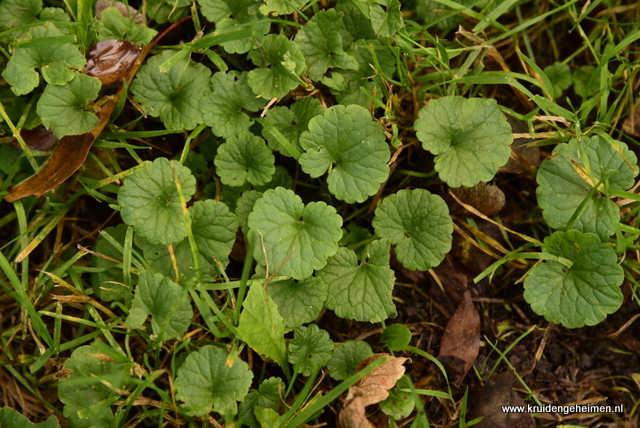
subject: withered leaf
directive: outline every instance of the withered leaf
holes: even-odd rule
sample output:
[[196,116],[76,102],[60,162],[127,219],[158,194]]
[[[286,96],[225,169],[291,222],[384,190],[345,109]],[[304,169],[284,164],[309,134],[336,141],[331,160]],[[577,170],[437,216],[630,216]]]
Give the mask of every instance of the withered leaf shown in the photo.
[[116,104],[115,100],[110,100],[96,112],[101,123],[92,131],[81,135],[67,136],[60,139],[57,149],[40,170],[34,175],[13,188],[5,198],[9,203],[31,195],[41,196],[59,185],[72,175],[83,163],[94,141],[104,128],[115,108]]
[[472,301],[470,290],[464,292],[464,299],[448,323],[441,342],[440,353],[438,358],[447,368],[452,378],[452,383],[459,386],[466,374],[473,364],[479,352],[480,344],[480,317]]
[[368,365],[372,362],[381,357],[386,357],[387,361],[383,364],[361,379],[361,380],[348,390],[347,395],[344,400],[344,407],[339,416],[339,422],[343,428],[368,428],[374,426],[366,419],[365,412],[365,407],[378,403],[386,399],[389,395],[389,390],[394,387],[398,380],[404,375],[405,369],[403,365],[408,359],[403,357],[393,357],[387,354],[376,354],[359,364],[360,370]]
[[[27,146],[31,150],[42,151],[46,152],[51,151],[58,141],[58,139],[53,132],[42,125],[40,125],[31,130],[21,129],[20,134]],[[19,149],[21,148],[17,140],[14,140],[11,144],[12,147]]]
[[141,49],[133,43],[125,40],[105,40],[94,44],[89,53],[89,57],[85,71],[88,76],[94,77],[99,79],[103,85],[114,83],[122,80],[127,77],[141,53]]
[[492,378],[479,391],[471,392],[469,400],[469,410],[468,421],[483,416],[483,420],[473,427],[480,428],[531,428],[535,427],[535,422],[531,415],[527,413],[507,413],[502,411],[502,406],[524,406],[525,404],[513,387],[515,382],[515,377],[512,372],[504,372]]

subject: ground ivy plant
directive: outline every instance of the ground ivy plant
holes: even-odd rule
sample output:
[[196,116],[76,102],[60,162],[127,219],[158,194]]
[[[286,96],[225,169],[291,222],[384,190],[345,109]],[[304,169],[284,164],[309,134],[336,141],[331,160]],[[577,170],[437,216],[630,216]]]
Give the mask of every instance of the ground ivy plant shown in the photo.
[[[436,28],[444,35],[461,21],[457,14],[437,15],[442,2],[389,0],[321,2],[270,0],[142,1],[140,12],[120,2],[99,10],[92,2],[64,2],[66,9],[45,7],[41,0],[1,0],[0,5],[1,128],[23,151],[0,145],[1,192],[10,201],[19,182],[26,195],[17,199],[3,225],[16,220],[20,232],[0,259],[3,285],[23,308],[24,324],[42,336],[31,373],[62,360],[56,375],[61,414],[70,428],[164,423],[165,419],[195,426],[215,419],[216,426],[287,427],[320,421],[320,410],[364,376],[360,363],[373,355],[372,345],[362,340],[341,340],[317,321],[329,313],[341,322],[383,323],[397,317],[397,284],[417,271],[433,273],[455,246],[454,230],[475,229],[468,241],[498,261],[478,275],[478,281],[514,261],[526,267],[523,296],[536,314],[569,328],[598,324],[622,305],[625,251],[633,249],[640,230],[632,223],[638,199],[631,191],[638,172],[636,154],[589,116],[592,100],[573,113],[555,102],[571,87],[585,99],[601,90],[586,68],[572,70],[565,62],[532,67],[539,79],[501,74],[484,74],[478,55],[486,46],[442,45],[428,33]],[[487,217],[467,201],[454,201],[447,190],[498,181],[511,157],[535,179],[539,228],[529,236],[506,227],[498,216]],[[68,246],[57,252],[65,235],[60,227],[54,256],[41,262],[31,283],[26,263],[19,278],[14,262],[24,262],[62,219],[73,215],[77,202],[110,213],[91,227],[92,248]],[[530,136],[537,136],[536,119],[561,122],[552,135],[555,146],[538,168],[524,158],[514,143],[513,118],[527,122]],[[410,378],[402,377],[379,407],[390,420],[402,420],[418,409],[417,421],[427,417]],[[529,111],[522,115],[492,97],[485,85],[507,84],[524,95]],[[388,327],[376,349],[397,352],[409,349],[411,334],[405,327]],[[93,57],[93,44],[124,39],[137,59],[124,63],[117,48],[102,58]],[[57,173],[68,168],[66,155],[84,147],[88,153],[82,165],[58,180]],[[35,146],[34,128],[59,142],[52,155]],[[0,425],[32,426],[9,408],[0,410]],[[321,372],[332,380],[327,395],[310,391]],[[495,225],[502,235],[493,239],[474,226],[479,219]],[[90,75],[87,62],[116,77],[108,83]],[[73,339],[61,343],[62,323],[73,325]],[[36,199],[36,189],[54,179],[46,199]],[[41,317],[52,318],[53,337]],[[57,426],[52,418],[40,426]]]

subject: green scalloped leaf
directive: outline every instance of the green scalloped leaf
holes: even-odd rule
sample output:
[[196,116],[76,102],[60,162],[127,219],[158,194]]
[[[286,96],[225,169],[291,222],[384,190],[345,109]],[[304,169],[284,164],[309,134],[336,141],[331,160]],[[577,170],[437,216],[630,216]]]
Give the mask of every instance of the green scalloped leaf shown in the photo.
[[161,343],[173,338],[180,339],[188,329],[193,314],[189,293],[180,286],[161,274],[144,271],[140,276],[135,290],[135,294],[130,311],[125,323],[127,328],[139,328],[150,314],[152,318],[152,329],[157,341]]
[[580,205],[588,199],[571,227],[582,232],[595,232],[603,241],[615,232],[615,227],[619,220],[619,205],[597,190],[589,197],[595,183],[590,184],[586,167],[587,162],[595,180],[599,181],[608,176],[609,189],[625,191],[633,186],[634,178],[637,174],[637,157],[624,143],[617,142],[620,152],[600,136],[594,137],[582,137],[581,142],[576,138],[567,144],[560,144],[554,149],[552,157],[543,162],[538,170],[537,179],[539,186],[536,191],[539,206],[543,209],[543,216],[549,225],[554,228],[566,227]]
[[400,8],[400,2],[397,0],[376,0],[376,4],[369,4],[369,10],[372,27],[377,35],[383,37],[391,37],[400,29],[404,26],[402,15]]
[[101,12],[100,20],[96,23],[98,41],[118,39],[121,40],[127,40],[138,45],[147,44],[157,35],[157,31],[144,25],[138,25],[135,19],[126,17],[115,7],[109,7]]
[[553,95],[555,99],[561,96],[563,91],[569,88],[573,82],[572,83],[571,69],[568,65],[557,61],[552,64],[544,68],[545,73],[553,84],[554,93]]
[[311,324],[307,327],[299,327],[294,330],[294,339],[289,344],[289,362],[294,365],[294,370],[304,376],[309,376],[319,370],[328,363],[333,353],[334,344],[329,337],[329,333],[325,330],[321,329],[315,324]]
[[196,201],[193,206],[189,207],[189,211],[192,223],[192,229],[195,241],[199,252],[207,258],[211,263],[215,265],[214,261],[218,259],[225,267],[228,263],[228,257],[231,251],[236,238],[236,231],[239,226],[238,217],[232,212],[231,212],[225,203],[212,200]]
[[248,222],[248,218],[253,209],[255,202],[264,196],[262,192],[256,190],[244,191],[241,196],[237,200],[237,204],[235,212],[238,217],[239,222],[243,232],[245,236],[249,233]]
[[177,55],[175,51],[165,51],[152,57],[141,68],[132,82],[130,89],[135,99],[146,113],[153,117],[159,117],[167,129],[193,129],[204,120],[198,106],[201,100],[210,92],[209,77],[211,73],[208,68],[191,60],[188,56],[181,56],[165,74],[160,69],[160,65]]
[[253,122],[243,110],[255,112],[261,109],[267,102],[263,99],[257,97],[248,84],[248,76],[246,72],[231,71],[227,73],[221,72],[215,73],[211,80],[213,91],[200,101],[199,108],[203,115],[205,124],[212,127],[212,132],[217,136],[228,138],[248,130]]
[[510,155],[510,145],[513,141],[513,137],[511,127],[493,99],[472,98],[468,99],[458,96],[447,96],[430,102],[421,109],[414,126],[424,149],[429,151],[435,155],[435,168],[442,180],[452,187],[471,187],[482,181],[487,182],[493,178],[499,167],[506,164]]
[[[318,100],[312,97],[308,97],[293,103],[288,107],[277,106],[269,110],[264,120],[270,122],[289,142],[299,152],[303,152],[299,142],[300,136],[303,132],[308,130],[308,125],[311,119],[325,111]],[[291,154],[284,148],[273,134],[265,128],[263,128],[262,134],[267,140],[270,148],[277,151],[284,155],[291,158]]]
[[41,119],[44,126],[51,129],[58,138],[68,135],[78,135],[90,132],[98,126],[100,121],[96,115],[86,109],[91,101],[96,99],[102,85],[98,79],[77,73],[75,78],[68,83],[61,86],[47,85],[37,103],[37,112]]
[[60,428],[60,424],[54,415],[51,415],[46,421],[39,423],[32,423],[25,417],[12,408],[8,407],[0,408],[0,427],[13,428]]
[[224,34],[226,30],[237,29],[237,25],[252,23],[253,35],[252,39],[229,41],[220,44],[229,53],[247,53],[252,46],[255,40],[260,40],[261,36],[268,33],[270,29],[270,22],[258,23],[266,18],[259,12],[259,6],[263,3],[252,0],[242,0],[238,1],[230,0],[197,0],[201,7],[202,14],[211,22],[216,23],[216,34]]
[[277,377],[272,377],[263,381],[260,385],[257,391],[253,390],[249,392],[245,398],[240,404],[238,415],[241,423],[256,428],[260,428],[260,424],[255,415],[254,409],[263,408],[276,409],[280,402],[280,398],[285,389],[284,381]]
[[274,281],[269,284],[268,293],[277,304],[279,312],[283,317],[285,326],[289,328],[296,328],[313,321],[318,317],[323,307],[328,295],[328,286],[321,280],[315,277],[311,277],[297,282],[291,279],[280,281]]
[[[6,31],[11,29],[29,24],[37,20],[36,17],[42,10],[42,0],[3,0],[0,4],[0,31]],[[21,34],[13,36],[19,38]]]
[[439,265],[451,248],[452,243],[453,223],[447,205],[441,197],[423,189],[401,190],[395,194],[386,197],[376,209],[372,223],[378,236],[389,239],[392,244],[396,245],[395,252],[398,260],[409,270],[420,270],[425,271]]
[[[58,396],[61,402],[65,404],[62,414],[76,426],[89,426],[99,428],[108,428],[112,426],[113,418],[112,404],[122,396],[115,390],[124,389],[129,379],[130,364],[104,360],[100,358],[101,350],[94,346],[80,346],[73,351],[70,357],[64,363],[64,368],[70,372],[67,377],[62,378],[58,386]],[[109,385],[103,384],[103,380],[109,381]]]
[[243,132],[236,136],[228,138],[226,142],[220,145],[216,156],[214,162],[216,166],[216,172],[223,184],[231,186],[241,186],[247,182],[256,185],[263,185],[270,182],[275,172],[275,159],[272,152],[263,139],[247,131]]
[[260,7],[260,11],[265,15],[269,14],[276,15],[284,15],[289,14],[304,6],[309,0],[265,0],[265,5]]
[[236,356],[231,358],[226,350],[211,345],[207,345],[189,355],[178,370],[174,386],[177,399],[186,403],[180,407],[189,416],[204,416],[212,410],[223,415],[237,415],[237,402],[243,400],[247,394],[253,378],[253,374],[248,365]]
[[371,114],[362,107],[354,105],[348,106],[336,105],[326,110],[323,115],[316,116],[308,123],[309,130],[301,134],[300,146],[307,151],[299,157],[299,162],[303,170],[314,178],[319,177],[331,168],[327,181],[329,191],[339,199],[348,203],[363,202],[369,197],[377,193],[381,183],[388,179],[390,153],[381,125],[372,120]]
[[278,274],[296,279],[310,278],[314,269],[320,269],[325,266],[329,257],[336,253],[342,233],[342,219],[333,208],[322,202],[311,202],[305,206],[300,197],[292,191],[280,187],[265,191],[263,198],[256,201],[248,220],[250,231],[249,238],[254,246],[253,250],[255,259],[264,266],[268,266],[268,273],[278,270]]
[[268,100],[274,98],[281,98],[288,94],[290,90],[295,89],[300,83],[300,75],[304,70],[304,58],[299,47],[283,35],[271,34],[265,37],[264,41],[258,48],[251,50],[249,55],[253,63],[258,67],[250,71],[248,82],[253,91]]
[[358,68],[357,60],[343,50],[341,31],[344,30],[343,16],[333,9],[318,11],[297,34],[295,40],[306,60],[308,73],[311,80],[319,81],[328,68],[354,69]]
[[282,367],[286,367],[286,348],[284,336],[285,330],[282,316],[280,315],[276,304],[268,295],[261,282],[254,281],[249,290],[247,297],[243,303],[243,309],[240,319],[239,325],[237,329],[243,341],[258,353],[272,359]]
[[[39,75],[35,69],[39,68],[46,82],[51,85],[63,85],[73,80],[77,74],[71,69],[81,70],[86,64],[85,58],[76,46],[70,43],[62,43],[54,46],[40,46],[28,48],[18,47],[11,57],[2,75],[11,86],[14,93],[18,96],[28,94],[39,85]],[[29,30],[24,40],[35,40],[47,37],[59,37],[65,34],[48,21],[43,26],[35,27]]]
[[601,242],[597,235],[590,233],[582,233],[576,230],[570,230],[566,232],[556,232],[544,239],[543,252],[567,259],[573,263],[570,267],[550,259],[533,267],[524,281],[524,297],[536,313],[543,316],[549,321],[570,328],[596,325],[621,307],[623,297],[620,287],[624,278],[622,267],[617,264],[617,257],[613,248]]
[[174,168],[175,168],[187,203],[195,192],[195,179],[188,169],[176,161],[169,161],[165,158],[158,158],[153,162],[140,169],[126,179],[118,191],[118,202],[121,208],[121,214],[123,221],[134,228],[135,232],[152,244],[158,244],[167,245],[179,242],[186,237],[186,228],[180,200],[174,180]]
[[327,364],[327,368],[331,377],[336,380],[343,380],[356,373],[359,364],[374,354],[369,344],[363,341],[353,341],[349,340],[341,344],[336,344],[331,358]]
[[328,294],[325,304],[327,308],[333,310],[340,318],[354,319],[358,321],[379,322],[396,315],[396,309],[392,299],[392,293],[395,277],[393,270],[389,267],[390,245],[387,241],[378,240],[368,245],[366,249],[366,259],[360,263],[354,251],[341,247],[337,253],[329,259],[326,266],[315,275],[328,285]]

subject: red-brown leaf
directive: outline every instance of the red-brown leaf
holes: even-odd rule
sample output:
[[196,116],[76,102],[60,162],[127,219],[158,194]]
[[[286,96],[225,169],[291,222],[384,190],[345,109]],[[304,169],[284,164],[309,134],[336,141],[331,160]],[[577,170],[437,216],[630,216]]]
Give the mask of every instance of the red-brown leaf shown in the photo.
[[439,358],[447,367],[450,373],[455,377],[452,381],[455,385],[459,385],[474,362],[479,352],[480,342],[480,317],[472,301],[470,291],[466,290],[464,295],[464,299],[448,323],[444,334],[441,343]]
[[[40,125],[31,130],[21,129],[20,134],[29,149],[39,151],[51,151],[58,141],[58,139],[53,132],[42,125]],[[18,142],[15,139],[11,144],[12,147],[19,149],[21,148]]]
[[95,43],[89,53],[89,59],[85,71],[88,76],[98,78],[104,86],[105,85],[120,81],[126,78],[142,51],[138,46],[131,42],[124,40],[107,40]]

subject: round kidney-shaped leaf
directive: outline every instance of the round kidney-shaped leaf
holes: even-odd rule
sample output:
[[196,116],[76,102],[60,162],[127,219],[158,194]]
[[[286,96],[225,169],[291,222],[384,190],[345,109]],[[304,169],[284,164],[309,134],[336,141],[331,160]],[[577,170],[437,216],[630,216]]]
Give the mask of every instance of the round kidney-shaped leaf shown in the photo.
[[313,118],[309,123],[309,130],[300,136],[300,146],[307,151],[300,156],[299,162],[303,170],[314,178],[322,175],[334,164],[327,181],[330,192],[339,199],[349,203],[362,202],[377,192],[381,183],[388,178],[390,153],[381,126],[372,120],[371,114],[365,108],[355,105],[346,106],[338,105],[328,109],[324,113]]
[[398,260],[409,270],[427,270],[440,264],[451,248],[452,242],[453,225],[446,202],[440,197],[422,189],[401,190],[395,194],[386,197],[376,210],[373,225],[378,236],[389,239],[391,243],[396,245],[395,252]]
[[619,221],[619,207],[605,195],[592,191],[594,184],[587,171],[586,166],[588,164],[593,175],[593,180],[599,181],[607,177],[610,190],[626,190],[633,186],[634,178],[637,174],[636,156],[624,143],[618,142],[619,151],[599,136],[591,137],[583,137],[580,142],[577,138],[566,144],[559,144],[553,151],[553,156],[542,163],[538,171],[537,178],[539,186],[536,192],[539,205],[543,210],[543,216],[551,228],[566,227],[580,206],[580,210],[571,227],[582,232],[596,233],[603,240],[615,232],[615,226]]
[[303,279],[312,275],[314,269],[322,269],[326,264],[328,258],[338,251],[338,242],[342,235],[342,220],[333,207],[328,206],[323,202],[313,202],[305,206],[300,198],[292,191],[279,187],[265,191],[263,198],[255,202],[252,213],[248,216],[248,225],[250,229],[250,239],[253,243],[254,256],[259,263],[269,267],[270,273],[278,268],[278,274],[296,279]]
[[452,187],[471,187],[482,181],[486,182],[492,179],[499,168],[507,163],[510,153],[510,145],[513,141],[511,127],[494,100],[475,98],[468,99],[458,96],[447,96],[430,102],[422,108],[414,126],[424,149],[429,151],[435,155],[435,168],[442,180]]
[[253,374],[245,362],[236,357],[227,362],[229,355],[225,350],[211,345],[207,345],[189,355],[183,364],[178,370],[175,384],[176,398],[186,403],[182,407],[189,416],[203,416],[213,409],[216,413],[233,415],[237,414],[237,401],[241,401],[246,395],[252,382]]
[[589,233],[584,234],[576,230],[570,230],[566,232],[556,232],[544,240],[543,251],[554,256],[565,258],[573,263],[571,268],[557,261],[548,260],[532,268],[524,282],[524,297],[534,311],[551,322],[563,325],[568,328],[575,328],[594,325],[604,320],[607,315],[613,313],[621,306],[623,299],[620,287],[624,278],[622,268],[618,265],[615,252],[610,246],[603,244],[595,234]]
[[127,178],[118,192],[118,201],[120,205],[122,218],[125,223],[134,227],[135,232],[152,244],[169,245],[180,241],[186,237],[186,229],[179,196],[174,179],[174,168],[175,168],[186,200],[189,201],[195,192],[195,179],[188,169],[176,161],[170,161],[165,158],[158,158],[152,163],[147,165]]
[[271,181],[273,175],[275,170],[273,153],[262,138],[254,135],[247,131],[230,138],[219,147],[214,162],[216,166],[216,172],[220,176],[222,183],[231,186],[241,186],[247,182],[256,185],[263,185]]

